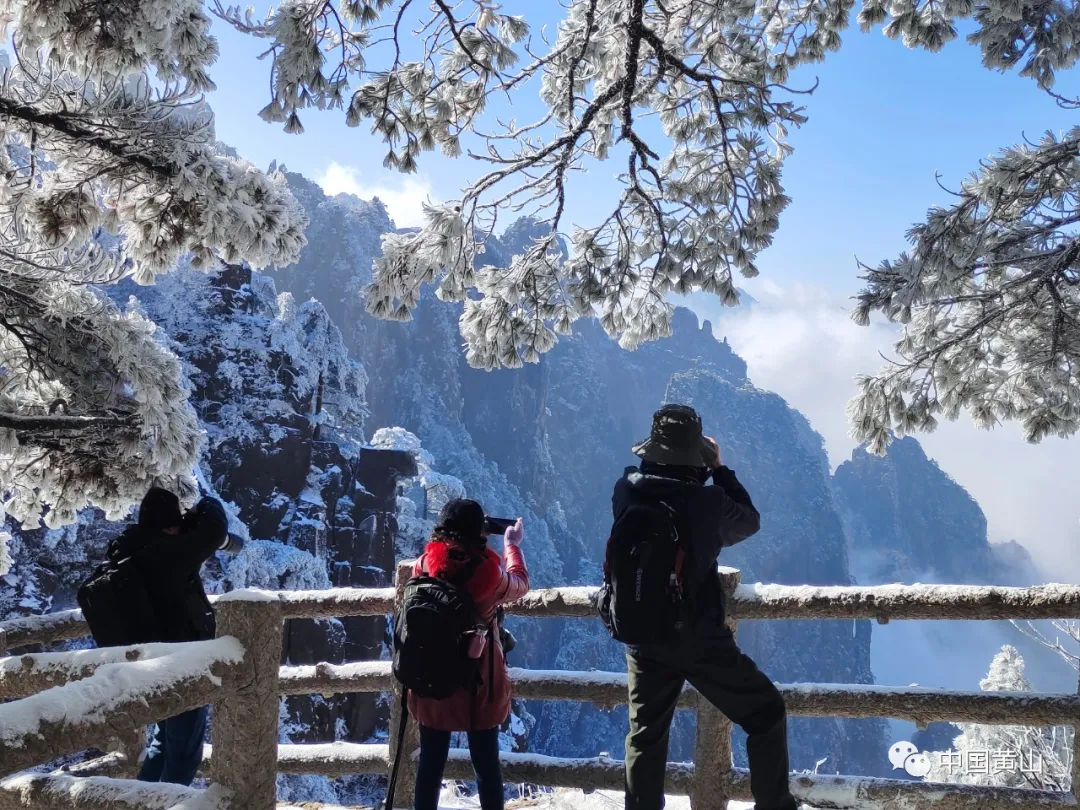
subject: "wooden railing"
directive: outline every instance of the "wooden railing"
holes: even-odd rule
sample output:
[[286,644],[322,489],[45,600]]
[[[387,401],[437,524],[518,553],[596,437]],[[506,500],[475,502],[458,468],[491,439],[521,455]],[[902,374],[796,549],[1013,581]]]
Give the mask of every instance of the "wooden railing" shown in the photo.
[[[47,810],[164,810],[198,801],[200,810],[269,810],[275,806],[276,773],[339,775],[385,772],[389,764],[389,746],[342,743],[278,745],[278,702],[281,695],[397,692],[387,661],[279,667],[284,619],[387,615],[394,609],[396,589],[333,589],[301,592],[238,591],[215,600],[220,637],[210,642],[25,655],[0,659],[0,699],[15,699],[0,707],[0,809],[32,807]],[[1080,617],[1080,587],[1055,585],[1026,588],[961,586],[801,587],[770,585],[740,586],[736,570],[721,569],[732,628],[741,620],[790,618],[957,619],[1044,619]],[[963,692],[864,685],[780,684],[790,715],[901,718],[923,725],[936,721],[1080,726],[1080,697],[1068,694]],[[902,808],[917,810],[1077,807],[1073,794],[1021,789],[840,776],[793,775],[792,790],[798,799],[816,808]],[[213,745],[205,748],[210,787],[206,791],[108,778],[91,774],[132,774],[134,745],[130,735],[139,727],[209,702],[214,706]],[[681,696],[681,707],[698,713],[694,763],[668,763],[668,793],[690,795],[693,810],[721,810],[729,800],[750,800],[749,774],[732,766],[730,722],[688,687]],[[622,789],[623,763],[604,757],[571,759],[522,754],[503,754],[506,781],[583,789]],[[626,673],[512,670],[516,696],[527,699],[583,701],[609,707],[626,701]],[[76,610],[0,624],[0,647],[7,650],[86,636],[87,628]],[[530,592],[508,612],[529,617],[594,617],[591,588],[560,588]],[[14,775],[26,768],[93,747],[112,752],[62,773]],[[415,727],[408,728],[397,806],[410,807],[417,738]],[[452,751],[446,777],[469,778],[472,772],[466,751]],[[398,593],[408,575],[410,564],[402,564],[395,575]],[[391,738],[402,719],[395,699],[391,715]],[[1074,757],[1073,785],[1077,787],[1080,758]]]

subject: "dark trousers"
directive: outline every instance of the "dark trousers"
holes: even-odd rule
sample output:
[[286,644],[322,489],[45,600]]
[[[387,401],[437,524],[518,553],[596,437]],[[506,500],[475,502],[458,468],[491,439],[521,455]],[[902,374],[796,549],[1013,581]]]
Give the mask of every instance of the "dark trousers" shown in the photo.
[[[769,678],[738,648],[732,635],[725,630],[704,638],[673,645],[627,648],[630,729],[626,742],[626,810],[661,810],[664,805],[664,782],[670,729],[679,696],[686,681],[728,718],[748,732],[747,749],[751,775],[751,787],[756,810],[795,810],[796,804],[790,792],[785,706],[781,695]],[[715,763],[697,762],[695,768],[715,767]]]
[[208,712],[207,707],[201,707],[158,723],[138,776],[138,781],[151,782],[164,782],[190,786],[201,763]]
[[[415,786],[414,810],[437,810],[445,766],[450,746],[451,733],[420,726],[420,751]],[[468,745],[477,782],[479,798],[482,810],[504,810],[504,796],[501,767],[499,756],[499,729],[496,727],[488,730],[468,733]]]

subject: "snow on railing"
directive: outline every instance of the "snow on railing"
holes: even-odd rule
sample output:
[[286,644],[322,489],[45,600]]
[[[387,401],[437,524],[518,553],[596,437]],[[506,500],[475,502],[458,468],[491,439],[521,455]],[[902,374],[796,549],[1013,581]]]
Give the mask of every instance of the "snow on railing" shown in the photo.
[[319,694],[325,696],[349,693],[375,693],[392,691],[393,681],[390,661],[364,661],[335,665],[323,662],[314,665],[300,666],[282,666],[279,670],[279,687],[281,695]]
[[178,785],[139,782],[98,777],[75,777],[67,775],[26,774],[0,780],[0,808],[40,808],[65,806],[82,810],[177,810],[184,808],[211,810],[216,804],[212,793]]
[[220,638],[215,640],[175,646],[175,650],[148,660],[104,664],[88,677],[0,706],[0,776],[7,776],[29,767],[102,743],[114,736],[116,719],[122,717],[127,725],[145,725],[211,703],[227,675],[244,660],[245,650],[235,638]]
[[874,586],[790,586],[757,584],[737,587],[732,600],[732,613],[738,619],[828,619],[875,618],[884,623],[891,619],[930,620],[1022,620],[1073,618],[1080,616],[1080,586],[1059,584],[1024,587],[918,584],[909,585],[897,584]]
[[[309,618],[335,618],[359,616],[384,616],[393,612],[394,588],[334,588],[314,591],[257,591],[282,604],[283,619]],[[57,642],[88,637],[90,633],[81,611],[76,609],[54,613],[24,617],[0,623],[0,652],[36,645],[49,645]],[[209,599],[213,605],[223,597],[213,594]]]
[[48,645],[61,641],[81,638],[89,635],[89,630],[82,616],[81,610],[68,610],[62,612],[24,617],[0,623],[0,651],[14,649],[32,645]]
[[[339,775],[386,772],[389,746],[348,744],[277,745],[279,695],[398,691],[386,661],[280,667],[283,620],[390,614],[412,566],[403,562],[396,573],[395,589],[339,589],[297,592],[240,591],[215,599],[220,638],[212,642],[29,655],[0,659],[0,699],[36,692],[33,696],[0,707],[0,776],[101,742],[122,716],[125,723],[143,724],[213,701],[215,747],[205,749],[212,791],[172,798],[119,780],[81,777],[74,774],[104,773],[124,759],[113,753],[55,776],[12,777],[0,783],[0,810],[10,807],[120,809],[203,806],[234,810],[269,810],[274,807],[276,773]],[[792,618],[958,619],[1067,618],[1080,616],[1080,587],[1054,585],[1026,588],[923,585],[864,587],[739,586],[737,570],[721,569],[732,628],[741,619]],[[953,721],[1035,725],[1080,724],[1080,697],[1062,694],[952,691],[917,687],[898,688],[870,685],[780,684],[790,715],[900,718],[918,723]],[[864,807],[921,810],[1076,807],[1074,795],[1019,789],[814,775],[792,777],[794,795],[816,808]],[[696,761],[708,767],[668,763],[669,790],[690,795],[694,810],[721,810],[729,800],[750,798],[748,774],[731,766],[731,723],[688,687],[679,707],[698,712]],[[626,702],[626,675],[621,672],[575,672],[513,669],[511,675],[518,698],[583,701],[607,707]],[[623,764],[608,758],[565,759],[522,754],[504,754],[506,780],[589,790],[622,787]],[[592,587],[535,590],[509,607],[513,614],[538,617],[595,617]],[[87,632],[78,611],[0,624],[0,643],[22,646],[78,637]],[[414,722],[408,725],[397,805],[410,806],[418,740]],[[452,751],[446,776],[468,778],[470,772],[467,752]],[[396,699],[391,702],[391,740],[403,719]]]
[[[727,601],[728,613],[737,620],[871,618],[883,623],[892,620],[1018,620],[1072,618],[1080,616],[1080,585],[1053,584],[1028,587],[1005,587],[968,585],[896,584],[873,586],[802,586],[759,584],[737,586]],[[325,590],[264,592],[281,603],[284,619],[389,615],[394,609],[394,588],[334,588]],[[72,610],[38,616],[31,616],[0,623],[0,650],[32,646],[85,637],[90,634],[79,610]],[[596,587],[566,587],[534,590],[506,608],[510,614],[540,618],[590,618],[596,616],[593,603]]]
[[114,647],[55,653],[30,654],[0,659],[0,699],[10,699],[34,694],[49,688],[91,676],[96,671],[105,665],[148,660],[181,653],[184,649],[183,645],[165,644],[150,644],[130,647]]

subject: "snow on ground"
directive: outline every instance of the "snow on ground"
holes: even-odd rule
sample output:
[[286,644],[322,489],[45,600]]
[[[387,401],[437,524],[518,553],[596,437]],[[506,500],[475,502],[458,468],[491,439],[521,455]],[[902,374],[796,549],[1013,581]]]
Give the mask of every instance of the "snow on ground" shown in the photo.
[[[577,789],[556,789],[550,792],[539,792],[529,796],[506,801],[506,810],[624,810],[624,797],[622,792],[601,790],[587,794]],[[480,810],[479,798],[474,795],[459,795],[452,782],[442,790],[439,804],[440,810]],[[685,796],[668,796],[666,800],[666,810],[690,810],[689,798]],[[729,810],[753,810],[753,804],[744,802],[729,802]]]

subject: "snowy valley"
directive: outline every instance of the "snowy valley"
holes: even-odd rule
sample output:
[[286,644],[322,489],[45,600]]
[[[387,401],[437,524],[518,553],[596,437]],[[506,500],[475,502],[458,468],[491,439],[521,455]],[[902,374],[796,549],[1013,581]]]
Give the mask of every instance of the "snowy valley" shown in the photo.
[[[242,555],[212,561],[204,573],[210,591],[392,585],[395,561],[417,554],[443,502],[466,493],[495,515],[523,516],[533,587],[598,584],[601,551],[610,523],[610,487],[632,458],[628,449],[647,432],[651,413],[665,400],[695,405],[763,514],[761,533],[722,555],[721,563],[741,569],[743,582],[826,585],[932,582],[1020,585],[1044,580],[1019,545],[990,545],[981,508],[927,456],[914,438],[895,441],[884,458],[858,451],[834,472],[812,425],[779,396],[756,388],[718,325],[679,308],[672,336],[626,353],[592,321],[582,322],[538,363],[519,370],[479,371],[469,367],[460,351],[459,308],[424,299],[409,324],[377,320],[366,314],[360,294],[383,236],[396,230],[381,202],[328,196],[313,181],[280,168],[310,220],[307,245],[296,265],[262,274],[234,264],[212,278],[183,265],[148,288],[125,282],[107,289],[116,304],[142,313],[160,327],[159,338],[180,357],[207,443],[199,467],[199,486],[229,503],[233,530],[250,539]],[[746,622],[738,640],[775,681],[976,688],[997,649],[1007,641],[1023,649],[1038,688],[1073,691],[1075,673],[1006,623],[906,623],[878,626],[861,619]],[[9,567],[0,580],[0,619],[71,608],[76,587],[100,559],[119,525],[86,510],[75,524],[58,529],[12,530]],[[576,703],[518,701],[502,737],[504,748],[560,756],[622,755],[627,713]],[[913,727],[883,721],[794,718],[789,726],[794,769],[876,776],[892,775],[886,750]],[[509,664],[529,668],[619,671],[623,666],[621,647],[609,640],[599,622],[513,619],[510,626],[520,642]],[[374,694],[331,698],[291,697],[281,701],[282,742],[386,741],[388,703]],[[386,621],[363,618],[288,621],[283,664],[385,659]],[[361,804],[369,799],[375,778],[279,777],[282,801]],[[534,224],[522,219],[485,245],[484,263],[505,266],[536,234]],[[693,750],[692,716],[677,718],[670,758],[688,760]],[[924,733],[946,747],[956,729],[932,727]],[[745,766],[743,746],[736,742],[736,762]]]

